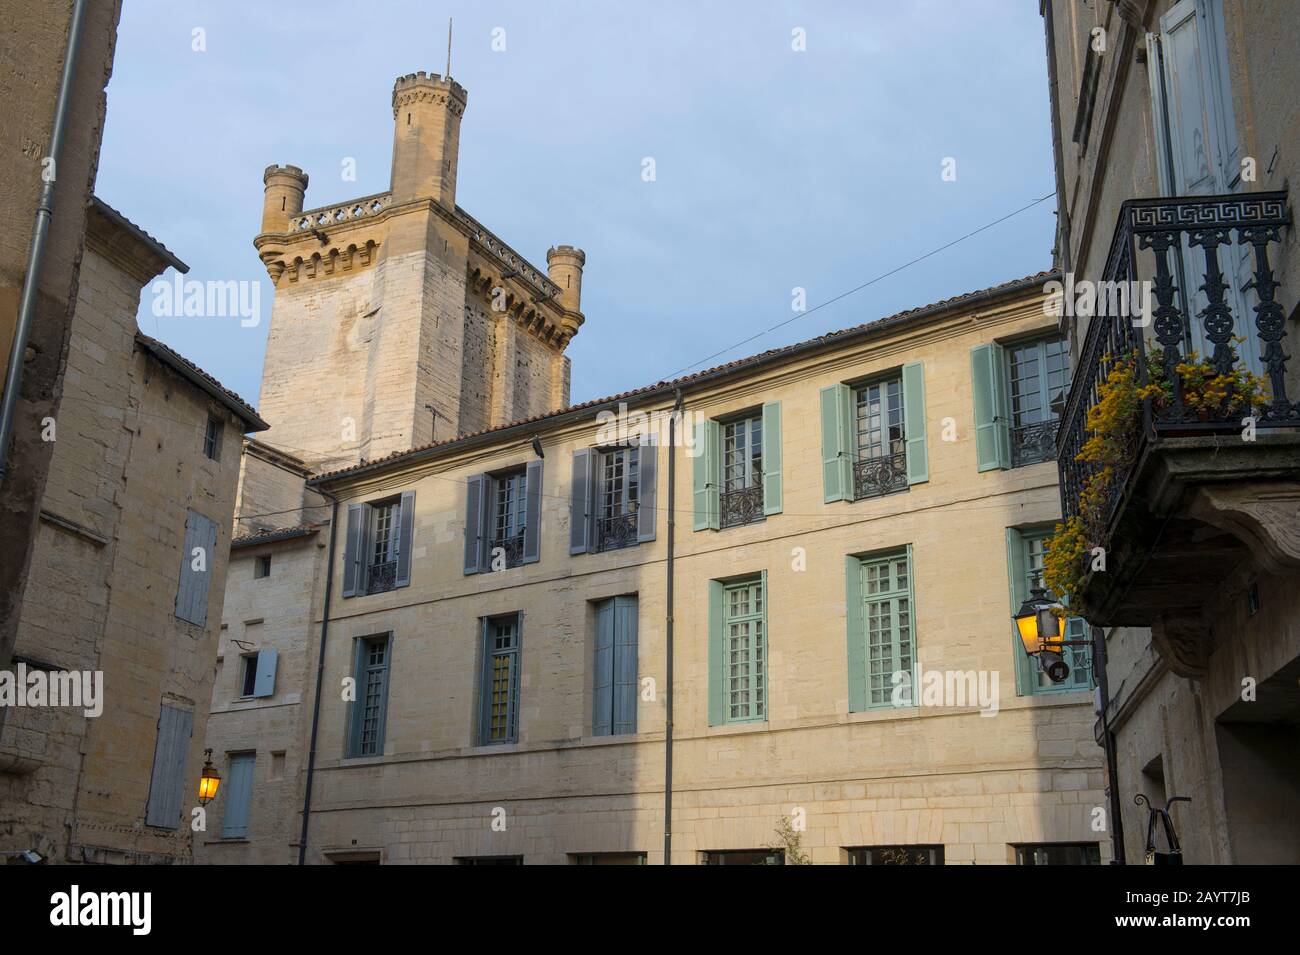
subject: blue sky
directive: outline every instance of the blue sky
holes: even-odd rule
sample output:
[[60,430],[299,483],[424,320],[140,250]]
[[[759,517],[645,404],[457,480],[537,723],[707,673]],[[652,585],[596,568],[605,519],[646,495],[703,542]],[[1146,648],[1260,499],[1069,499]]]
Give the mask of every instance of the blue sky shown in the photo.
[[[387,190],[392,136],[390,97],[394,77],[421,69],[443,72],[448,15],[456,18],[452,74],[470,93],[462,130],[457,199],[461,206],[541,268],[550,244],[575,244],[587,252],[582,305],[588,322],[571,345],[574,402],[652,383],[792,316],[791,289],[803,287],[810,308],[1053,191],[1043,26],[1034,3],[1001,1],[745,3],[405,2],[373,0],[369,3],[127,0],[122,14],[96,192],[189,263],[193,280],[261,280],[263,322],[242,328],[238,318],[156,318],[146,289],[139,323],[251,401],[257,401],[273,289],[251,243],[260,223],[263,168],[274,162],[300,165],[311,175],[307,208]],[[714,360],[718,363],[1038,271],[1050,265],[1055,202],[1051,199],[975,237]],[[656,181],[642,181],[642,158],[655,158]],[[956,159],[956,181],[940,177],[945,157]],[[791,50],[794,29],[805,31],[806,52]],[[491,50],[494,28],[504,28],[505,51]],[[356,160],[356,182],[341,177],[348,156]],[[203,29],[206,51],[192,50],[194,29]]]

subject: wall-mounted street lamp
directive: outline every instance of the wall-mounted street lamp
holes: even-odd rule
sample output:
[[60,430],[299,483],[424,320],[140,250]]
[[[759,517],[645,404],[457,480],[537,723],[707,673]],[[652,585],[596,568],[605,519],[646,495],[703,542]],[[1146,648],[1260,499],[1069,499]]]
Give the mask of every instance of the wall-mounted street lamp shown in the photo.
[[1054,683],[1062,683],[1069,677],[1070,669],[1064,658],[1064,647],[1069,646],[1091,646],[1091,640],[1064,640],[1059,612],[1064,606],[1049,597],[1044,588],[1033,588],[1030,595],[1023,603],[1013,619],[1026,653],[1037,660],[1041,668]]
[[212,749],[205,749],[205,763],[201,773],[199,791],[199,801],[201,805],[206,805],[216,797],[221,782],[221,778],[211,759],[213,751]]

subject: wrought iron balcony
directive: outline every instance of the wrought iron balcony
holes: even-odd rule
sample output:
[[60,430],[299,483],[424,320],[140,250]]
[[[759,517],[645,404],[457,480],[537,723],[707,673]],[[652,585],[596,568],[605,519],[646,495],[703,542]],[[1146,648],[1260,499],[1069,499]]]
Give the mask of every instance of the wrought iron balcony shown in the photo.
[[756,479],[757,483],[749,487],[722,490],[720,494],[720,527],[725,528],[758,522],[764,520],[764,499],[761,476]]
[[[523,562],[523,531],[510,537],[492,539],[489,543],[488,558],[489,566],[495,569],[507,569],[521,566]],[[503,558],[504,566],[498,565],[498,558]]]
[[1054,460],[1056,456],[1056,441],[1060,419],[1052,418],[1047,420],[1010,428],[1012,460],[1012,467],[1019,467]]
[[858,460],[853,465],[854,500],[875,497],[906,490],[908,486],[905,451],[892,454]]
[[[1287,397],[1285,382],[1287,356],[1282,350],[1285,317],[1276,297],[1278,286],[1269,259],[1269,245],[1279,243],[1280,229],[1290,224],[1285,192],[1261,192],[1222,196],[1138,199],[1124,202],[1101,280],[1109,284],[1151,282],[1155,302],[1150,318],[1154,342],[1145,340],[1142,315],[1096,316],[1089,323],[1056,443],[1063,513],[1068,517],[1080,513],[1080,493],[1100,465],[1077,460],[1087,438],[1087,411],[1099,401],[1099,389],[1118,362],[1132,355],[1139,386],[1148,386],[1148,352],[1158,348],[1159,366],[1172,389],[1166,400],[1141,399],[1141,427],[1135,430],[1122,467],[1114,468],[1105,493],[1106,507],[1100,523],[1108,526],[1133,468],[1149,443],[1169,437],[1240,432],[1246,411],[1192,409],[1184,404],[1184,382],[1176,368],[1194,348],[1186,339],[1186,329],[1202,329],[1213,352],[1206,357],[1220,376],[1232,373],[1239,360],[1233,347],[1234,321],[1229,295],[1233,261],[1249,257],[1253,272],[1238,288],[1244,294],[1254,293],[1254,324],[1272,397],[1254,412],[1258,427],[1300,427],[1300,408]],[[1204,291],[1207,305],[1200,311],[1189,315],[1188,292]],[[1188,263],[1196,263],[1194,274],[1187,274]]]
[[[1279,251],[1281,230],[1290,224],[1286,192],[1263,192],[1211,197],[1138,199],[1123,203],[1097,295],[1145,281],[1152,290],[1149,313],[1109,309],[1090,318],[1056,440],[1062,510],[1078,532],[1070,546],[1081,546],[1076,583],[1079,609],[1097,626],[1151,626],[1153,644],[1175,674],[1203,675],[1215,642],[1206,625],[1205,602],[1221,592],[1226,575],[1245,565],[1300,566],[1300,541],[1293,539],[1293,516],[1277,503],[1300,489],[1300,407],[1287,395],[1284,317],[1269,256]],[[1241,373],[1252,367],[1238,352],[1256,355],[1268,388]],[[1242,341],[1243,322],[1235,310],[1251,312],[1252,333]],[[1104,566],[1092,564],[1102,547]]]
[[367,572],[367,583],[366,594],[372,594],[390,591],[395,589],[397,563],[396,560],[370,565]]
[[596,521],[596,532],[597,550],[602,551],[611,550],[636,545],[638,541],[638,519],[637,506],[631,511],[621,514],[598,517]]

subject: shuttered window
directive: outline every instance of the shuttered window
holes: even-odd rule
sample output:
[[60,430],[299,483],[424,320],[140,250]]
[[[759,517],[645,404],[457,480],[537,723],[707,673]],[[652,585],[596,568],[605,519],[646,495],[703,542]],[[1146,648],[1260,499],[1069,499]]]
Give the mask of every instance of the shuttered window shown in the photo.
[[596,604],[596,637],[593,661],[593,735],[614,735],[635,733],[637,724],[638,606],[637,596],[619,596]]
[[207,607],[213,567],[216,559],[217,524],[196,511],[188,511],[181,556],[178,586],[175,604],[175,616],[199,626],[206,626]]
[[343,598],[388,591],[409,585],[412,558],[415,493],[407,490],[398,497],[374,502],[352,504],[348,506],[344,556]]
[[269,697],[273,695],[278,661],[278,650],[264,650],[241,657],[243,668],[241,683],[241,696],[247,698]]
[[1060,338],[1050,338],[1005,347],[1009,385],[1011,466],[1016,467],[1055,459],[1057,425],[1070,388],[1070,372],[1067,342]]
[[171,829],[180,828],[183,811],[183,793],[192,732],[193,712],[163,703],[159,716],[146,815],[146,825]]
[[231,755],[228,773],[228,778],[221,789],[224,799],[224,808],[222,820],[221,839],[242,839],[247,837],[250,813],[255,763],[255,753],[242,753]]
[[483,620],[482,674],[480,684],[480,716],[479,739],[480,746],[516,742],[518,738],[520,634],[521,628],[519,615]]
[[[1017,695],[1035,695],[1054,692],[1086,690],[1093,686],[1091,646],[1063,646],[1063,658],[1070,670],[1069,676],[1061,684],[1053,683],[1035,658],[1027,654],[1013,624],[1012,629],[1012,650],[1016,664]],[[1011,585],[1011,609],[1013,616],[1034,588],[1046,588],[1043,576],[1046,540],[1051,534],[1046,526],[1029,529],[1007,528],[1008,575]],[[1085,620],[1077,616],[1067,618],[1065,638],[1069,640],[1089,640],[1090,627]]]
[[386,635],[360,638],[356,642],[354,672],[356,696],[352,704],[348,757],[378,756],[383,754],[386,725],[386,711],[391,659],[391,637]]

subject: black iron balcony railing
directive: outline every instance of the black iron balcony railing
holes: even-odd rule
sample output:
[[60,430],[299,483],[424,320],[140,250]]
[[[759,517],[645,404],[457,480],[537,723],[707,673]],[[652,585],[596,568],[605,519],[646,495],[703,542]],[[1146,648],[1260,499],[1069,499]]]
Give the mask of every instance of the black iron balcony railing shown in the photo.
[[906,490],[908,486],[906,460],[906,452],[900,451],[892,454],[857,460],[853,465],[854,501]]
[[1012,460],[1012,467],[1019,467],[1055,459],[1059,419],[1052,418],[1046,420],[1010,428]]
[[396,586],[396,576],[397,562],[394,560],[370,565],[367,574],[367,594],[374,594],[394,590]]
[[[507,569],[521,566],[523,562],[523,531],[513,536],[496,538],[490,541],[488,554],[489,566],[495,569]],[[504,561],[504,567],[498,562],[499,558]]]
[[638,520],[637,505],[632,510],[625,513],[598,517],[596,521],[596,530],[597,550],[602,551],[611,550],[636,545],[638,541]]
[[[1113,467],[1103,495],[1103,513],[1093,517],[1109,527],[1135,464],[1149,444],[1163,437],[1239,432],[1244,415],[1253,413],[1258,427],[1300,427],[1300,406],[1290,401],[1285,390],[1286,355],[1281,346],[1285,321],[1269,256],[1269,244],[1280,243],[1280,230],[1290,224],[1286,192],[1260,192],[1221,196],[1137,199],[1123,203],[1102,277],[1103,283],[1151,283],[1154,301],[1149,318],[1153,342],[1144,341],[1144,317],[1137,314],[1091,318],[1056,441],[1063,513],[1068,517],[1080,514],[1080,492],[1100,464],[1076,460],[1087,439],[1087,411],[1099,402],[1099,390],[1118,361],[1134,356],[1138,386],[1148,385],[1148,348],[1159,349],[1162,378],[1173,387],[1167,401],[1141,401],[1141,426],[1133,436],[1124,467]],[[1188,330],[1204,331],[1208,361],[1217,375],[1230,375],[1240,360],[1231,342],[1236,331],[1230,285],[1235,275],[1244,300],[1250,293],[1261,362],[1271,395],[1254,410],[1220,408],[1218,414],[1184,405],[1184,385],[1176,368],[1196,347],[1186,340]],[[1196,312],[1187,303],[1203,292],[1205,305]]]
[[758,522],[764,519],[764,500],[762,482],[759,476],[755,485],[748,487],[722,490],[720,494],[720,525],[724,528]]

